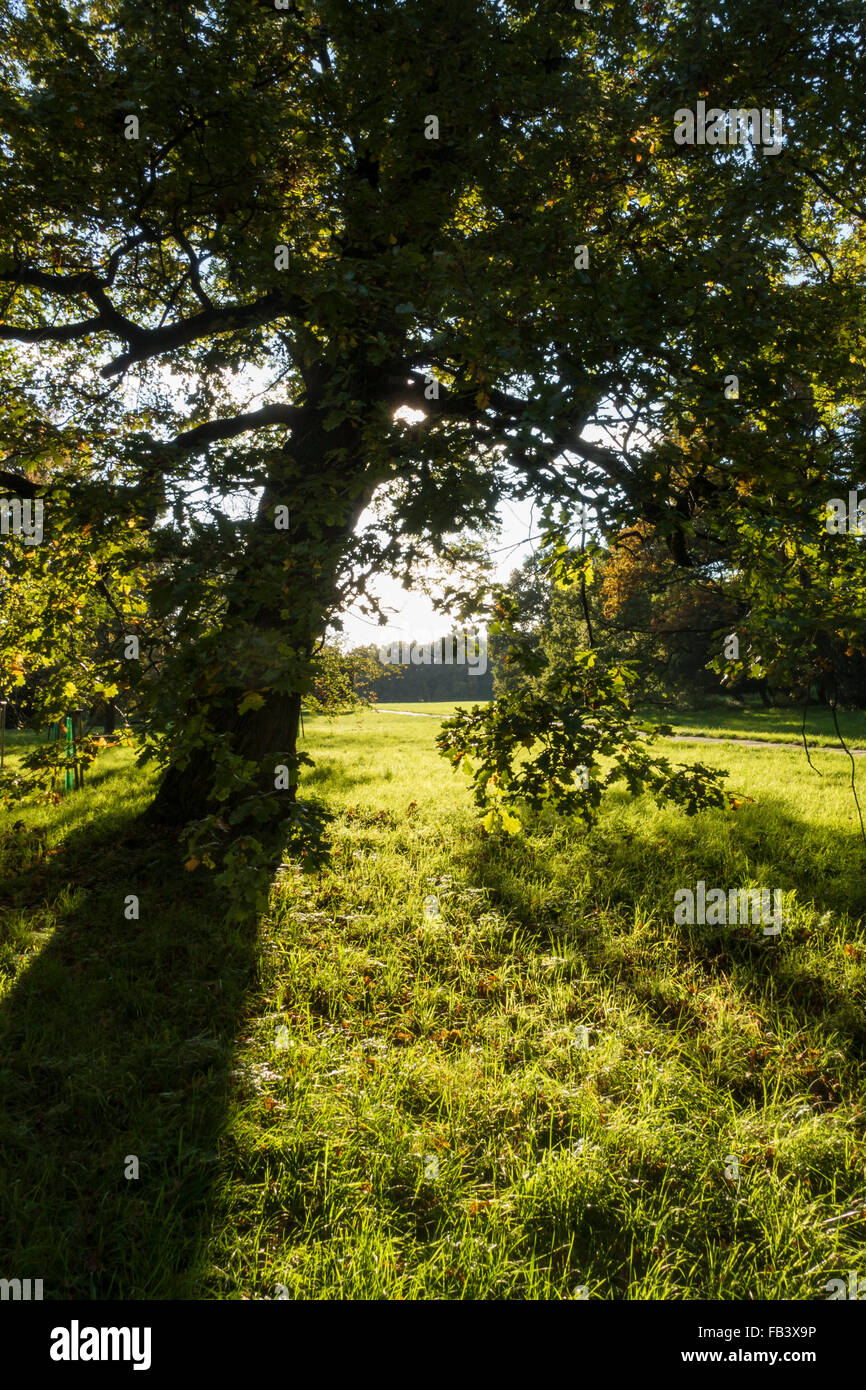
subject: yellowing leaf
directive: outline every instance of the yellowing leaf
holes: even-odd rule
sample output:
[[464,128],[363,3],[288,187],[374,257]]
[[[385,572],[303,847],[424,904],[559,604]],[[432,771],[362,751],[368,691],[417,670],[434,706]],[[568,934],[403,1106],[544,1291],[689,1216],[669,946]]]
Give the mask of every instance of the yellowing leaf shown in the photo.
[[192,857],[186,861],[184,866],[186,870],[190,872],[196,869],[200,863],[200,859],[196,857]]
[[257,692],[251,691],[245,693],[241,701],[238,706],[238,713],[242,715],[250,710],[261,708],[265,703],[264,696]]

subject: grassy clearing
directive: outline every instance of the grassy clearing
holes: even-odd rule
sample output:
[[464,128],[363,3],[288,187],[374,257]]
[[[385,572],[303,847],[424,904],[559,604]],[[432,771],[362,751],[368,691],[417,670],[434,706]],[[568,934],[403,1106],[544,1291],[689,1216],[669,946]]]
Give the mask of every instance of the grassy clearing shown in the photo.
[[[690,712],[670,712],[648,707],[640,711],[641,717],[655,723],[667,723],[679,734],[700,733],[706,736],[739,739],[745,738],[773,742],[783,742],[802,745],[802,709],[768,709],[756,704],[746,704],[743,709],[720,707]],[[806,725],[807,741],[810,745],[840,747],[831,712],[821,708],[809,709]],[[866,713],[855,711],[840,711],[838,715],[840,730],[847,745],[853,748],[866,748]],[[460,706],[454,702],[400,703],[380,703],[377,708],[381,710],[449,716]]]
[[[88,791],[55,808],[7,816],[3,839],[0,1155],[3,1264],[10,1274],[45,1278],[46,1296],[262,1298],[283,1284],[292,1298],[570,1298],[580,1286],[594,1298],[824,1299],[827,1278],[862,1266],[866,1229],[866,1125],[864,1121],[866,953],[861,846],[843,758],[819,756],[820,777],[798,752],[671,744],[671,755],[726,766],[742,807],[688,818],[616,796],[593,833],[554,823],[515,843],[480,835],[464,784],[434,753],[435,722],[366,714],[305,725],[317,766],[305,781],[335,811],[333,870],[310,880],[283,869],[257,935],[223,928],[203,874],[176,870],[173,845],[140,838],[131,818],[149,794],[122,752],[109,755]],[[786,897],[783,936],[765,939],[759,927],[674,927],[673,890],[702,878],[711,886],[781,886]],[[125,893],[141,892],[141,922],[123,920]],[[141,1157],[141,1179],[123,1179],[125,1155]],[[739,1179],[725,1178],[731,1154],[739,1158]],[[589,1048],[576,1046],[578,1027],[588,1028]]]
[[[660,722],[668,722],[678,733],[697,732],[716,737],[746,738],[798,744],[802,747],[802,709],[767,709],[759,705],[746,705],[742,710],[721,708],[665,714],[660,711],[642,711],[646,716]],[[816,707],[807,712],[806,735],[809,746],[818,745],[840,746],[831,711]],[[859,711],[838,711],[840,732],[849,747],[866,748],[866,714]]]

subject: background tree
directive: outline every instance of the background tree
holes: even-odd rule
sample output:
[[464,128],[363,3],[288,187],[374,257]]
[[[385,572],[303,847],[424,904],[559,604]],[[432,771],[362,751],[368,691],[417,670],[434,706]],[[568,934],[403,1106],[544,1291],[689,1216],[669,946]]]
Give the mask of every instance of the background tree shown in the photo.
[[450,662],[432,660],[435,643],[407,642],[398,655],[406,657],[406,664],[380,661],[378,648],[361,649],[374,665],[375,675],[371,684],[376,699],[389,702],[477,701],[490,699],[493,688],[493,677],[488,665],[489,657],[485,637],[461,632],[448,634],[438,639],[438,655],[442,657],[450,651]]
[[[519,569],[513,570],[503,592],[512,605],[514,632],[518,634],[525,649],[533,653],[538,653],[549,629],[552,586],[537,554],[533,552],[525,560]],[[502,633],[495,632],[488,637],[490,660],[493,677],[493,694],[498,695],[524,686],[533,679],[522,666],[509,660],[510,639]]]
[[305,696],[305,707],[312,712],[333,715],[353,712],[374,702],[381,669],[377,660],[375,649],[361,648],[345,651],[334,642],[325,642],[314,658],[312,687]]
[[[639,523],[595,553],[592,574],[583,587],[557,584],[549,569],[545,572],[537,554],[512,576],[505,592],[515,601],[515,628],[527,646],[552,660],[567,660],[571,653],[591,646],[605,661],[628,663],[635,675],[633,698],[640,703],[700,705],[724,693],[720,674],[708,668],[722,649],[722,635],[730,633],[744,607],[737,597],[736,579],[720,559],[717,544],[707,559],[707,545],[692,545],[690,568],[677,565],[668,547],[648,523]],[[509,641],[501,635],[491,640],[495,658],[495,693],[531,686],[536,679],[518,663],[506,664]]]
[[701,705],[722,694],[721,677],[708,667],[723,650],[724,639],[735,629],[744,607],[738,598],[737,577],[725,562],[721,545],[694,541],[690,548],[691,566],[677,566],[668,548],[647,524],[640,524],[613,543],[600,591],[599,643],[633,663],[638,677],[637,698],[669,705]]

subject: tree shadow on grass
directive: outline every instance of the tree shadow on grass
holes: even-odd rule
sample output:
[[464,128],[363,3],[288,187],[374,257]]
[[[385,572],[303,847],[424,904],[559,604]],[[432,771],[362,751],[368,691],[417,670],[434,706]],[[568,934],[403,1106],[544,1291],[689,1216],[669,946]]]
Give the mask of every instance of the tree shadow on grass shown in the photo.
[[[142,800],[119,801],[111,812],[88,822],[86,790],[76,799],[61,853],[47,855],[19,829],[16,872],[8,854],[0,889],[0,970],[7,973],[0,1011],[0,1272],[6,1278],[43,1279],[45,1299],[195,1298],[200,1247],[226,1114],[227,1082],[239,1021],[254,974],[254,928],[224,925],[225,903],[201,874],[185,873],[174,836],[143,827],[136,819]],[[139,920],[124,916],[127,895],[139,898]]]
[[[575,1273],[594,1263],[623,1297],[631,1280],[647,1278],[658,1230],[674,1248],[689,1247],[695,1261],[687,1286],[718,1287],[714,1266],[736,1247],[741,1250],[736,1291],[701,1296],[796,1297],[823,1285],[806,1266],[847,1269],[861,1235],[828,1219],[862,1202],[862,1164],[843,1158],[843,1136],[861,1132],[866,1050],[866,948],[862,921],[866,908],[857,831],[800,822],[782,802],[768,798],[737,822],[734,853],[712,817],[603,821],[588,838],[561,823],[558,833],[519,840],[469,840],[462,861],[472,880],[544,955],[580,961],[582,1004],[567,1016],[605,1032],[618,1034],[621,1057],[591,1074],[606,1106],[622,1107],[617,1130],[634,1135],[626,1179],[640,1191],[640,1205],[623,1189],[611,1201],[622,1226],[618,1234],[598,1202],[564,1218],[555,1193],[540,1206],[539,1239],[544,1260],[568,1241]],[[698,881],[727,889],[751,883],[786,889],[786,915],[780,937],[764,937],[761,924],[712,927],[674,924],[674,891]],[[747,1176],[763,1174],[752,1205],[739,1210],[721,1178],[721,1157],[732,1148],[720,1124],[718,1182],[707,1181],[708,1134],[719,1121],[719,1097],[758,1135],[764,1111],[783,1145],[777,1167],[773,1147],[744,1155]],[[659,1124],[676,1114],[677,1148],[653,1154],[649,1123],[631,1087],[652,1031],[660,1059]],[[779,1213],[789,1200],[804,1228],[779,1257],[785,1292],[771,1293],[750,1253],[767,1242],[767,1226],[782,1231]],[[708,1096],[706,1113],[687,1096]],[[845,1252],[835,1257],[831,1246],[838,1235]],[[551,1123],[552,1148],[563,1146]],[[630,1018],[621,1033],[616,1015]]]
[[[724,839],[705,833],[702,819],[666,818],[662,830],[651,815],[643,825],[601,821],[587,841],[589,852],[585,859],[577,842],[575,859],[587,878],[578,896],[562,877],[563,847],[557,847],[559,881],[540,913],[526,912],[525,882],[543,882],[555,860],[546,841],[480,843],[470,872],[525,928],[538,934],[540,948],[574,937],[576,946],[598,952],[598,970],[630,988],[637,1002],[652,1005],[654,983],[645,961],[631,960],[626,944],[636,915],[646,915],[648,902],[677,938],[677,969],[697,967],[708,982],[726,977],[754,1004],[784,1008],[800,1028],[833,1032],[848,1045],[853,1059],[866,1059],[866,1001],[827,960],[828,949],[846,949],[851,963],[866,958],[862,924],[866,911],[866,888],[862,880],[863,844],[856,829],[829,828],[798,820],[781,800],[766,798],[738,816],[735,858]],[[753,885],[782,889],[787,900],[780,934],[764,934],[762,923],[674,925],[675,889],[695,888],[698,880],[725,890]],[[601,918],[618,923],[602,947]],[[675,1019],[682,1015],[678,1005],[663,1004],[660,1009]]]

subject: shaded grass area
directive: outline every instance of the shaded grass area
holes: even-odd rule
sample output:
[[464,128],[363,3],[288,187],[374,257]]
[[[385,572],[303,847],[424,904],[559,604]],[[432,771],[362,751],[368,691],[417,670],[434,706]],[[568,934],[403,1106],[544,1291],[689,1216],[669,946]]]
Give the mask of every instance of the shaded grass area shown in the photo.
[[[551,826],[518,845],[482,838],[467,814],[463,783],[443,780],[421,720],[388,725],[368,716],[310,728],[320,762],[315,781],[338,810],[336,877],[309,884],[289,874],[278,886],[265,930],[268,965],[246,1077],[246,1110],[234,1133],[234,1172],[223,1193],[233,1219],[213,1233],[214,1293],[241,1287],[261,1294],[282,1283],[292,1297],[570,1298],[579,1286],[602,1298],[822,1298],[825,1279],[862,1259],[866,1209],[863,1080],[865,957],[860,851],[840,769],[819,780],[796,754],[716,750],[751,803],[690,822],[675,812],[612,800],[608,819],[590,836]],[[779,942],[752,928],[674,928],[673,889],[703,876],[710,885],[768,884],[785,889],[786,926]],[[236,1233],[240,1222],[256,1235],[256,1264]],[[580,1025],[589,1029],[587,1049],[574,1045]],[[427,896],[436,896],[439,915],[424,915]],[[253,1149],[264,1123],[265,1148]]]
[[[291,1298],[571,1298],[584,1287],[592,1298],[824,1299],[827,1279],[862,1266],[866,1236],[866,950],[862,853],[844,760],[825,755],[813,773],[800,752],[694,746],[696,757],[727,769],[741,807],[694,818],[614,795],[594,832],[551,822],[519,842],[481,835],[462,779],[434,753],[435,722],[364,715],[307,721],[307,745],[318,764],[304,782],[336,812],[332,870],[309,879],[281,869],[257,937],[223,927],[204,872],[178,872],[171,842],[137,841],[131,816],[148,794],[123,753],[108,755],[99,787],[3,831],[0,1154],[2,1261],[10,1276],[45,1278],[46,1296],[264,1298],[283,1286]],[[780,938],[764,938],[759,927],[674,926],[673,893],[703,877],[709,886],[782,887],[786,918]],[[141,890],[141,922],[123,921],[122,895]],[[142,1157],[142,1179],[123,1179],[125,1155]],[[676,743],[669,754],[684,761],[694,750]]]
[[[253,939],[221,926],[219,906],[204,880],[194,884],[180,866],[172,837],[143,836],[134,822],[153,790],[123,751],[103,756],[84,792],[70,796],[50,812],[18,809],[4,817],[0,846],[0,1259],[6,1277],[43,1278],[45,1298],[195,1298],[198,1287],[194,1274],[205,1200],[217,1167],[232,1051],[254,965]],[[129,894],[139,898],[138,920],[127,916]]]

